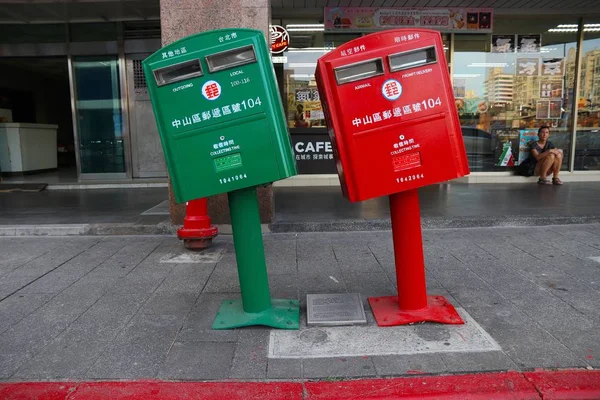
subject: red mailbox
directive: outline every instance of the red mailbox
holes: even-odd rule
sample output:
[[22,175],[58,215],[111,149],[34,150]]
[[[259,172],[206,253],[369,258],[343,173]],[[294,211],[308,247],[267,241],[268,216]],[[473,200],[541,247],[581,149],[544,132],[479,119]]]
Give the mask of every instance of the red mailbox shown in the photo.
[[344,195],[353,202],[404,191],[460,177],[469,173],[460,124],[457,114],[440,32],[420,29],[397,29],[371,34],[344,44],[318,60],[316,78],[325,112]]
[[398,296],[368,298],[378,325],[385,326],[431,321],[452,324],[465,323],[452,305],[443,296],[427,296],[418,194],[419,187],[460,177],[470,173],[440,33],[436,31],[417,29],[396,29],[371,34],[349,42],[318,59],[316,78],[334,152],[343,193],[352,203],[389,194],[398,291]]

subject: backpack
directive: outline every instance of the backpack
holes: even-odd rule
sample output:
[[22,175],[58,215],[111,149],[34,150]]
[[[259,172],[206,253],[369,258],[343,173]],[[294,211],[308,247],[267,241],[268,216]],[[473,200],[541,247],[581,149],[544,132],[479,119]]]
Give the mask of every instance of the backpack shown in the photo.
[[520,163],[517,169],[517,174],[522,176],[529,177],[534,175],[535,168],[536,164],[536,160],[531,157],[529,157]]

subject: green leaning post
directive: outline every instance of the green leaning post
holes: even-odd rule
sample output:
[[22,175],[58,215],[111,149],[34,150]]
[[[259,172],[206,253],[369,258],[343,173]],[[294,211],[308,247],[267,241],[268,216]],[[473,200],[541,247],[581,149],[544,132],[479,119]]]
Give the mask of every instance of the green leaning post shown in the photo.
[[268,46],[262,31],[238,28],[205,32],[185,38],[166,46],[143,61],[143,68],[176,201],[181,202],[228,192],[228,195],[242,300],[225,300],[215,318],[213,329],[227,329],[255,325],[263,325],[284,329],[299,329],[299,300],[270,299],[267,271],[256,192],[256,188],[297,174],[295,160]]
[[239,280],[242,297],[241,302],[237,300],[225,300],[215,319],[212,329],[223,329],[235,327],[254,325],[264,325],[284,329],[299,329],[299,300],[270,299],[268,280],[256,192],[256,188],[248,188],[234,191],[228,193],[229,205],[231,217]]

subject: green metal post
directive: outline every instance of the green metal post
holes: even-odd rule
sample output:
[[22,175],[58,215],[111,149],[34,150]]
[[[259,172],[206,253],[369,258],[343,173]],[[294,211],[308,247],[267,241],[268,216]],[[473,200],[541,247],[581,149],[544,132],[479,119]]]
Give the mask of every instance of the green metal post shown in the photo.
[[229,192],[228,196],[241,295],[242,300],[224,300],[213,324],[213,329],[228,329],[246,326],[263,325],[283,329],[299,329],[299,300],[271,299],[270,295],[258,205],[256,187],[250,187]]
[[256,313],[264,311],[271,307],[263,240],[262,236],[256,188],[252,187],[233,191],[228,193],[229,206],[231,218],[238,273],[244,313]]

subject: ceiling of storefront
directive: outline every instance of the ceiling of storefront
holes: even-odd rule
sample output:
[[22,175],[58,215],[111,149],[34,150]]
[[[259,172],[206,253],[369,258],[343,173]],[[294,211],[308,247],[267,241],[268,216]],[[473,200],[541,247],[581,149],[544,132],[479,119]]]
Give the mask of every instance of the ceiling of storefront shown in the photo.
[[[600,15],[600,0],[271,0],[273,18],[304,18],[314,20],[323,20],[323,7],[349,6],[355,7],[490,7],[495,9],[496,14],[526,15],[539,14]],[[0,0],[0,24],[75,22],[91,22],[156,20],[160,18],[160,0]]]
[[7,70],[10,68],[35,74],[37,76],[42,76],[52,78],[68,79],[67,58],[65,57],[37,57],[33,63],[31,58],[7,58],[0,58],[0,69]]
[[56,23],[68,21],[73,22],[100,22],[136,20],[160,20],[160,13],[159,0],[0,0],[0,23]]

